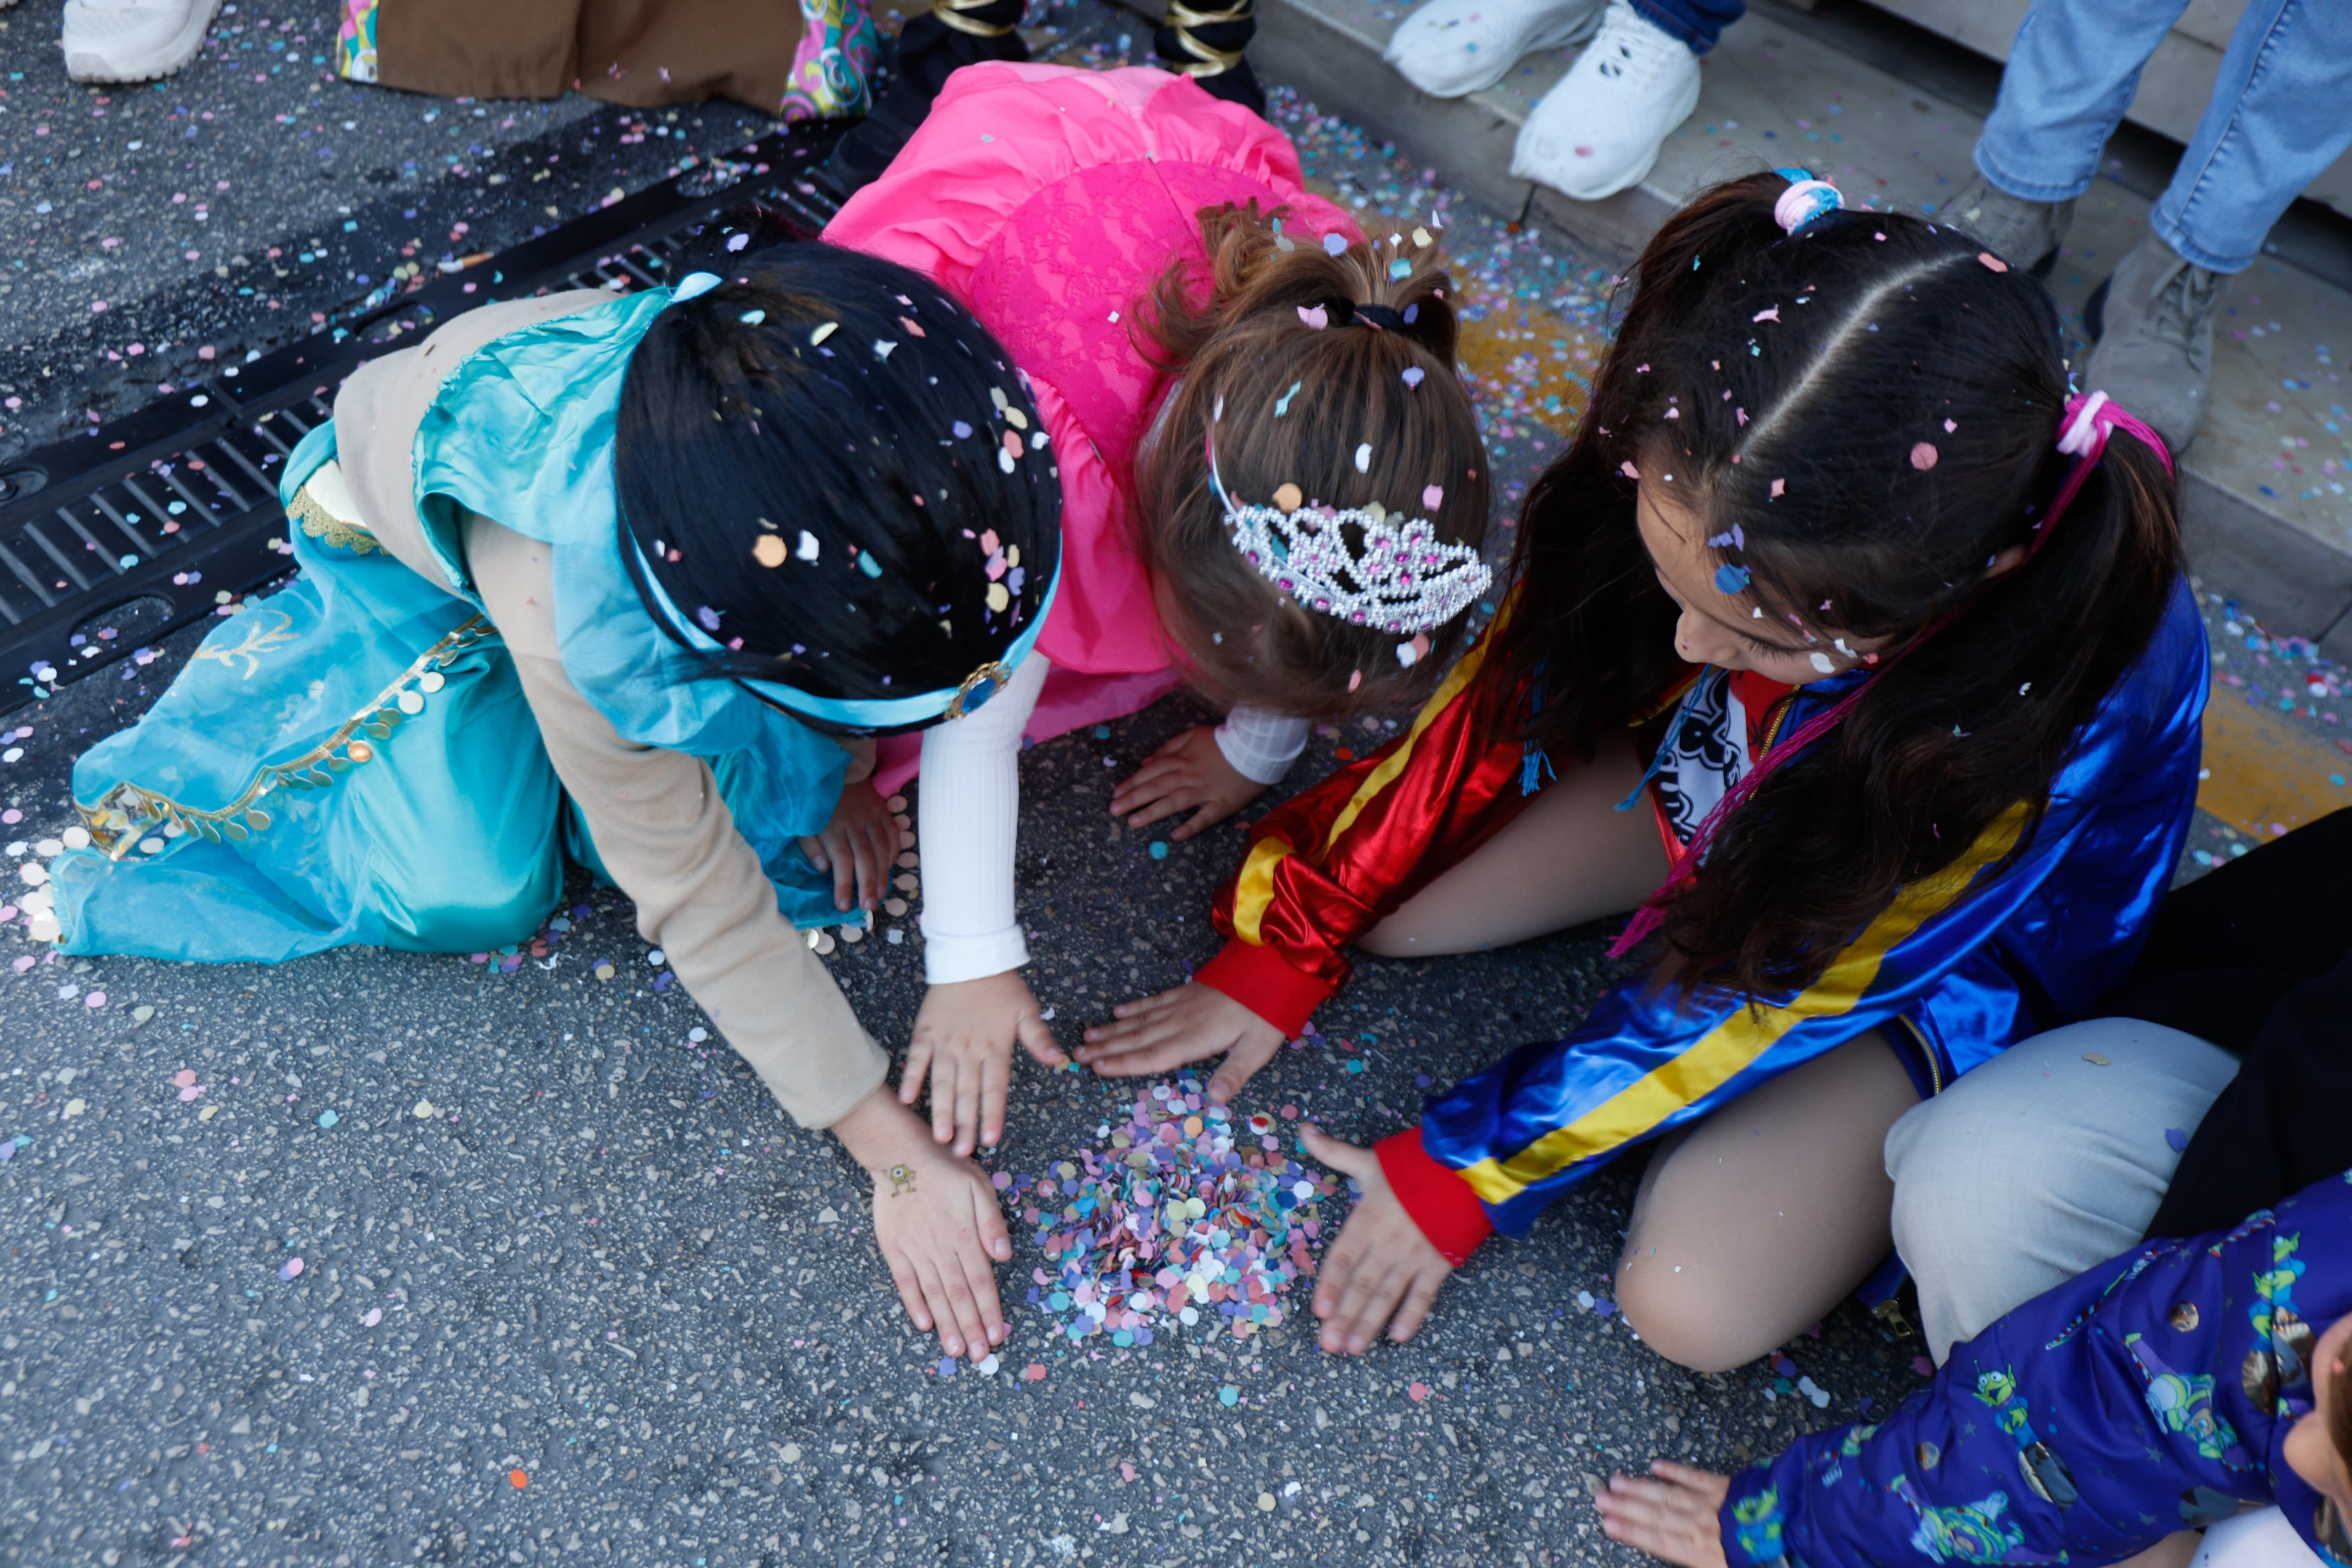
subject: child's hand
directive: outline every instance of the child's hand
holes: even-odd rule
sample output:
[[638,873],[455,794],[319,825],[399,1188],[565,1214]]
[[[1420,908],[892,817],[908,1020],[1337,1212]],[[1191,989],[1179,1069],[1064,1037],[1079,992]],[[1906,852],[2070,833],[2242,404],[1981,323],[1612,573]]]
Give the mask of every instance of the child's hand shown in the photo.
[[1206,985],[1192,984],[1114,1007],[1115,1023],[1087,1028],[1077,1059],[1105,1076],[1150,1075],[1224,1052],[1225,1059],[1211,1080],[1207,1093],[1213,1103],[1227,1104],[1283,1045],[1283,1032],[1240,1003]]
[[836,908],[844,912],[853,909],[853,890],[857,907],[872,911],[883,899],[891,863],[901,848],[913,847],[913,837],[902,796],[887,802],[868,783],[858,781],[845,784],[830,821],[817,836],[798,840],[803,853],[816,871],[833,873]]
[[1385,1323],[1391,1341],[1404,1342],[1417,1331],[1453,1266],[1423,1234],[1389,1185],[1375,1152],[1339,1141],[1311,1124],[1301,1129],[1309,1155],[1357,1181],[1362,1193],[1323,1262],[1312,1304],[1314,1314],[1323,1321],[1319,1346],[1328,1352],[1362,1353]]
[[1059,1068],[1069,1059],[1055,1042],[1031,991],[1017,971],[1007,971],[986,978],[932,985],[918,1015],[898,1096],[903,1104],[912,1105],[929,1076],[930,1121],[937,1142],[954,1142],[954,1153],[969,1157],[978,1142],[992,1145],[1001,1142],[1013,1045],[1016,1037],[1042,1065]]
[[1159,747],[1134,773],[1116,788],[1108,808],[1113,815],[1128,815],[1128,826],[1142,827],[1180,812],[1197,807],[1192,816],[1171,832],[1171,840],[1182,841],[1227,818],[1266,787],[1233,768],[1216,742],[1213,727],[1197,725],[1181,732]]
[[1727,1568],[1718,1525],[1718,1513],[1728,1493],[1727,1478],[1664,1459],[1654,1459],[1649,1468],[1655,1480],[1612,1475],[1606,1491],[1595,1492],[1593,1500],[1608,1536],[1682,1568]]
[[937,1331],[943,1352],[979,1361],[1004,1339],[1003,1317],[992,1268],[1013,1256],[1006,1223],[992,1186],[977,1167],[940,1149],[913,1114],[894,1101],[886,1087],[879,1087],[832,1129],[875,1181],[874,1216],[877,1239],[906,1310],[919,1331]]

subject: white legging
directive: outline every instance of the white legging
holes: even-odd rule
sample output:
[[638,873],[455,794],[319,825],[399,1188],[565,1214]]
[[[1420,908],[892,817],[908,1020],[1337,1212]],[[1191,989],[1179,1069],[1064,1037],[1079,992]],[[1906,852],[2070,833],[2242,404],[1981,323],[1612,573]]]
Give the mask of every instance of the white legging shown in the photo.
[[[2128,1019],[2099,1019],[2056,1029],[2021,1042],[1902,1115],[1885,1139],[1885,1167],[1895,1184],[1892,1236],[1918,1288],[1924,1330],[1936,1363],[2008,1311],[2080,1272],[2136,1246],[2157,1211],[2180,1157],[2172,1142],[2192,1132],[2239,1068],[2234,1057],[2181,1031]],[[2321,1568],[2277,1508],[2266,1508],[2210,1528],[2195,1549],[2192,1568]],[[2174,1568],[2189,1561],[2191,1538],[2181,1534],[2122,1568]]]

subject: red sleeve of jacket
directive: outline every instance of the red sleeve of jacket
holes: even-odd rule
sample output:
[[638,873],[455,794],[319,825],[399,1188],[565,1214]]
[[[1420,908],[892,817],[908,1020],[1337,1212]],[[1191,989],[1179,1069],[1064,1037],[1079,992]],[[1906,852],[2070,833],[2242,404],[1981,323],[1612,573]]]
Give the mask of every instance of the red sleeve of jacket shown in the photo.
[[1228,944],[1193,976],[1294,1036],[1320,1002],[1343,984],[1351,971],[1341,951],[1509,821],[1523,805],[1523,745],[1496,718],[1513,711],[1514,704],[1490,700],[1484,674],[1492,629],[1461,658],[1402,735],[1279,806],[1255,826],[1242,869],[1218,893],[1212,917]]
[[1425,1150],[1419,1123],[1374,1144],[1385,1178],[1423,1236],[1458,1269],[1493,1232],[1493,1225],[1474,1188],[1462,1173],[1435,1161]]

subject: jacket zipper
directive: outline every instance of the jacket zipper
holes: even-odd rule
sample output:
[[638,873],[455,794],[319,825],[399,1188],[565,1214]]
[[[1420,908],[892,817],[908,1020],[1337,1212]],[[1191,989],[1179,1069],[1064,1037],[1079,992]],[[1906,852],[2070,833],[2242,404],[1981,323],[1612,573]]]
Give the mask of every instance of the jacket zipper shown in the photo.
[[1927,1067],[1931,1084],[1931,1095],[1940,1095],[1945,1086],[1937,1054],[1918,1026],[1906,1016],[1898,1015],[1896,1019],[1909,1034]]

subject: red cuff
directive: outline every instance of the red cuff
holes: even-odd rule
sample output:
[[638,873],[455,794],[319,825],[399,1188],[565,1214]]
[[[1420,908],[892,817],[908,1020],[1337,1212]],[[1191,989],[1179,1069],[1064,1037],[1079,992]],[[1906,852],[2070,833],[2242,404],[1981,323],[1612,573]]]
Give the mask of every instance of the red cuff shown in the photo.
[[1337,989],[1319,978],[1296,969],[1272,948],[1249,943],[1237,938],[1229,940],[1218,953],[1193,973],[1192,980],[1219,991],[1282,1031],[1286,1037],[1297,1037],[1315,1009]]
[[1384,1175],[1423,1235],[1456,1268],[1462,1267],[1494,1229],[1484,1205],[1464,1175],[1436,1161],[1425,1152],[1419,1124],[1378,1142],[1375,1146]]

